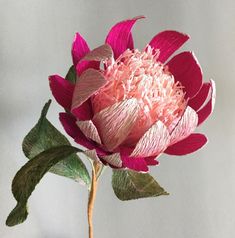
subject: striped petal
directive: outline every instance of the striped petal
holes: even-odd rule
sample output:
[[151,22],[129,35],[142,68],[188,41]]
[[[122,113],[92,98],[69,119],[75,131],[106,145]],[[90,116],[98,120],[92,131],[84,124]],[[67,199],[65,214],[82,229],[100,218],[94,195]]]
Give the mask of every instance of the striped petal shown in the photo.
[[197,112],[198,116],[198,126],[202,124],[209,116],[213,111],[215,102],[216,94],[216,89],[215,82],[212,80],[210,81],[211,85],[211,93],[210,98],[206,105],[203,107]]
[[121,168],[122,166],[122,161],[119,153],[113,153],[115,154],[108,155],[101,158],[110,165],[115,167],[117,168]]
[[137,144],[134,150],[131,155],[133,157],[145,157],[157,155],[166,149],[170,141],[170,136],[167,127],[160,121],[158,121],[144,134]]
[[179,142],[175,143],[175,144],[168,147],[164,153],[171,155],[184,155],[192,153],[198,150],[204,146],[207,142],[207,138],[203,134],[199,134],[195,133],[196,134],[191,134],[191,135],[184,139]]
[[172,132],[170,137],[170,143],[171,145],[186,138],[187,137],[194,131],[197,126],[198,120],[198,118],[197,113],[190,107],[188,105],[182,117]]
[[107,36],[105,42],[111,46],[113,50],[115,59],[119,57],[119,55],[123,53],[128,47],[133,45],[132,42],[131,34],[131,30],[133,26],[137,20],[143,18],[143,16],[139,16],[141,17],[138,17],[120,22],[113,26]]
[[88,150],[84,151],[85,156],[86,155],[93,160],[97,162],[101,162],[97,154],[95,149],[91,150]]
[[192,52],[182,52],[171,59],[167,64],[169,68],[169,70],[173,75],[175,79],[175,81],[179,81],[182,85],[183,86],[186,93],[186,97],[192,98],[193,97],[198,93],[202,85],[202,71],[200,66],[196,58]]
[[86,137],[98,143],[99,144],[101,144],[101,140],[97,130],[95,126],[91,120],[87,121],[77,121],[76,123],[77,125]]
[[111,151],[121,144],[126,138],[130,132],[138,116],[139,107],[136,99],[129,99],[116,103],[111,106],[106,108],[94,115],[93,121],[95,125],[104,144],[109,151]]
[[189,39],[189,36],[185,34],[175,31],[164,31],[159,33],[155,36],[153,38],[150,42],[149,45],[153,48],[160,51],[160,52],[158,60],[163,63],[178,49]]
[[69,110],[70,110],[72,101],[72,97],[74,89],[74,85],[72,84],[67,80],[66,80],[58,75],[51,75],[53,76],[49,76],[50,89],[51,89],[53,95],[58,103],[63,107]]

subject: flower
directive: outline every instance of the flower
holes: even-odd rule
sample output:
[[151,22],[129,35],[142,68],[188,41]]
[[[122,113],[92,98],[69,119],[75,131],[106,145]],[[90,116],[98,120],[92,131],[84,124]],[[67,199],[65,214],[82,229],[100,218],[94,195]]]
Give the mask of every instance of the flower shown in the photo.
[[[72,48],[73,63],[76,68],[77,80],[74,84],[56,74],[49,77],[50,85],[53,94],[58,103],[65,108],[65,112],[60,113],[60,120],[66,132],[79,144],[87,148],[85,153],[93,159],[116,168],[126,168],[138,171],[147,172],[149,166],[158,164],[157,158],[163,153],[174,155],[185,155],[196,151],[206,144],[207,140],[204,134],[194,133],[196,128],[204,122],[213,111],[215,99],[215,85],[213,81],[203,82],[201,68],[193,53],[187,51],[177,54],[169,60],[169,57],[189,39],[188,35],[174,31],[164,31],[159,33],[141,50],[134,48],[131,30],[136,21],[144,17],[139,17],[127,20],[118,23],[112,27],[103,45],[91,51],[82,36],[78,32],[75,36]],[[104,62],[104,67],[100,66],[100,62]]]

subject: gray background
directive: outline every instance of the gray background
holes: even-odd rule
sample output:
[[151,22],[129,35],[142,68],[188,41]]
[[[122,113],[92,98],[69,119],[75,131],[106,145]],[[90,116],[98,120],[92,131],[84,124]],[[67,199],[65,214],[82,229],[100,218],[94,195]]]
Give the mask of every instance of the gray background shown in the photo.
[[[0,238],[87,238],[86,208],[87,192],[85,188],[67,179],[51,174],[46,175],[29,200],[30,214],[26,222],[21,225],[11,228],[5,227],[4,223],[9,211],[16,205],[10,190],[11,181],[15,173],[26,161],[21,150],[21,142],[24,136],[37,120],[43,103],[51,96],[47,79],[48,75],[56,73],[64,75],[71,62],[70,48],[74,33],[78,30],[88,41],[91,48],[102,44],[108,30],[117,21],[143,14],[148,18],[138,22],[134,29],[135,45],[141,48],[158,32],[165,29],[173,29],[188,33],[192,37],[183,49],[192,49],[196,54],[203,68],[205,80],[214,79],[217,85],[217,101],[213,116],[199,129],[210,138],[210,143],[202,150],[189,156],[181,157],[162,156],[160,160],[161,164],[159,168],[152,168],[151,172],[157,179],[171,194],[170,196],[121,203],[114,195],[110,184],[111,178],[111,170],[107,169],[101,180],[95,208],[95,238],[145,237],[178,238],[230,238],[235,237],[235,159],[234,154],[235,128],[234,95],[235,77],[235,1],[203,0],[153,1],[143,0],[99,0],[95,1],[69,0],[21,0],[0,0],[0,7],[0,149]],[[53,101],[48,118],[63,132],[58,120],[58,112],[62,109]]]

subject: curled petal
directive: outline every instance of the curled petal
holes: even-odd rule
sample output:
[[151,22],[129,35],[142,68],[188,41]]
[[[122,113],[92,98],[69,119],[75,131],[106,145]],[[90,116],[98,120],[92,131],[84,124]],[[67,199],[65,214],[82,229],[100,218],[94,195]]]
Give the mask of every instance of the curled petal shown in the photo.
[[206,105],[200,109],[197,113],[198,113],[198,126],[202,124],[209,116],[213,111],[215,102],[216,94],[216,88],[215,83],[212,79],[210,82],[211,84],[211,93],[210,98]]
[[76,123],[77,125],[86,137],[98,143],[99,144],[101,144],[101,140],[97,130],[95,126],[91,120],[87,121],[77,121]]
[[140,139],[131,155],[133,157],[145,157],[157,155],[166,149],[170,141],[170,136],[167,128],[160,120],[153,125],[151,127]]
[[73,96],[72,105],[72,111],[78,107],[84,102],[88,99],[103,86],[106,84],[106,81],[104,77],[99,71],[93,69],[90,69],[86,70],[76,82],[76,83]]
[[211,86],[211,83],[204,83],[201,88],[197,95],[188,101],[188,105],[194,109],[196,111],[201,108],[201,107],[205,102],[209,95]]
[[72,46],[72,53],[73,63],[76,67],[77,64],[90,50],[87,43],[82,36],[78,33],[76,33],[74,37],[74,40]]
[[113,26],[107,36],[105,42],[111,46],[113,50],[115,58],[118,58],[120,54],[122,54],[128,47],[129,46],[133,46],[132,41],[131,35],[131,30],[133,26],[137,20],[143,18],[143,16],[139,16],[141,17],[138,17],[120,22]]
[[119,153],[113,153],[115,154],[108,155],[101,158],[110,165],[115,167],[117,168],[121,168],[122,166],[122,161]]
[[92,108],[90,100],[87,100],[78,107],[74,109],[73,110],[73,115],[78,119],[83,121],[88,120],[90,120],[93,116]]
[[121,144],[126,138],[132,129],[137,118],[139,109],[138,104],[136,99],[129,99],[116,103],[111,106],[106,108],[94,115],[93,121],[95,125],[104,144],[109,151],[111,151]]
[[105,44],[91,51],[87,54],[85,56],[82,60],[86,60],[91,61],[91,60],[96,61],[103,61],[109,59],[113,57],[113,53],[112,48],[107,44]]
[[189,36],[185,34],[175,31],[164,31],[159,33],[150,41],[149,45],[153,48],[160,51],[159,57],[158,60],[163,63],[178,49],[189,39]]
[[186,138],[172,145],[166,149],[164,153],[171,155],[184,155],[192,153],[198,150],[204,146],[207,142],[207,138],[203,134],[199,134],[195,133],[196,134],[192,134]]
[[202,85],[202,71],[200,66],[196,58],[192,52],[182,52],[171,59],[167,64],[169,68],[169,70],[173,75],[175,79],[175,81],[179,81],[182,85],[183,86],[186,93],[186,97],[192,98],[193,97],[197,94],[200,89]]
[[197,126],[198,120],[198,118],[197,113],[190,107],[188,105],[182,117],[172,132],[170,137],[170,143],[171,145],[176,143],[177,142],[182,140],[187,137],[194,131]]
[[58,75],[51,75],[53,76],[49,76],[49,81],[51,90],[53,95],[58,103],[63,107],[67,109],[70,109],[71,107],[72,97],[74,89],[74,85],[72,84],[67,80],[66,80]]

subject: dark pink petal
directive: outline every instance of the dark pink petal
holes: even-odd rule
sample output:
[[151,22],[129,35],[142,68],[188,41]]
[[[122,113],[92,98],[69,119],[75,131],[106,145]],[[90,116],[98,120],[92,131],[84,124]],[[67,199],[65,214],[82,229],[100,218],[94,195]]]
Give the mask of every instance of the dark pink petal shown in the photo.
[[184,155],[192,153],[198,150],[206,144],[207,140],[207,138],[202,134],[198,134],[194,133],[196,134],[192,134],[183,140],[167,148],[168,149],[164,152],[167,154],[172,155]]
[[132,33],[130,33],[129,38],[128,44],[127,47],[129,49],[133,49],[134,47],[134,42],[133,38]]
[[87,120],[89,121],[77,121],[76,123],[79,128],[83,133],[86,137],[98,143],[99,144],[101,144],[101,140],[99,135],[97,129],[91,120]]
[[157,161],[155,156],[153,157],[148,157],[144,158],[145,161],[147,165],[152,166],[158,165],[159,163],[159,161]]
[[146,162],[144,158],[137,158],[127,157],[123,156],[122,159],[123,163],[123,167],[126,168],[137,171],[142,172],[148,172],[148,167]]
[[158,60],[163,63],[178,49],[189,39],[189,36],[185,34],[175,31],[164,31],[159,33],[150,41],[149,45],[156,50],[160,50],[160,54]]
[[133,127],[136,120],[138,116],[138,112],[139,110],[137,101],[134,99],[129,99],[116,103],[111,106],[106,108],[94,115],[93,121],[95,125],[104,144],[109,151],[112,151],[124,141],[130,132]]
[[98,70],[99,68],[100,62],[96,61],[90,61],[84,60],[83,62],[83,60],[79,62],[78,63],[76,66],[76,72],[78,76],[82,76],[80,75],[86,70],[90,68]]
[[198,121],[198,118],[197,113],[190,107],[188,105],[182,117],[174,129],[171,134],[170,143],[171,145],[186,138],[187,137],[196,129]]
[[78,107],[74,109],[73,110],[73,114],[77,119],[82,120],[90,120],[93,116],[92,108],[90,100],[87,100]]
[[113,57],[113,53],[112,48],[107,44],[105,44],[101,46],[96,48],[95,49],[91,51],[87,54],[85,56],[82,60],[93,61],[103,61],[109,59]]
[[49,76],[49,81],[51,90],[53,95],[58,103],[62,106],[67,109],[70,109],[71,107],[73,91],[74,91],[74,85],[72,84],[67,80],[66,80],[58,75],[51,75],[53,76]]
[[87,69],[76,82],[75,88],[74,91],[72,103],[72,111],[81,105],[103,86],[106,84],[106,80],[102,74],[98,71],[93,69]]
[[110,165],[115,167],[116,168],[121,168],[122,166],[122,161],[119,153],[115,153],[110,155],[104,156],[101,158]]
[[205,106],[200,109],[197,113],[198,115],[198,126],[202,124],[209,116],[213,111],[215,102],[216,92],[215,82],[213,80],[209,81],[211,82],[211,95],[209,100]]
[[133,26],[137,20],[143,18],[143,16],[139,16],[141,17],[138,17],[120,22],[113,26],[107,36],[105,42],[111,46],[113,50],[115,58],[115,59],[119,57],[119,55],[123,53],[129,46],[132,46],[132,43],[130,37],[132,37],[130,34]]
[[204,103],[208,97],[210,91],[211,85],[210,83],[204,83],[201,88],[197,95],[188,101],[188,105],[196,111],[201,108],[201,107]]
[[169,70],[173,75],[175,79],[175,81],[179,81],[182,85],[184,88],[185,93],[186,91],[186,98],[191,98],[197,94],[200,89],[202,85],[202,71],[199,64],[197,60],[192,52],[182,52],[171,59],[167,64],[169,68]]
[[73,63],[75,67],[77,64],[90,50],[87,44],[87,43],[82,36],[78,33],[76,33],[74,37],[74,40],[72,46],[72,53]]
[[161,121],[157,121],[154,125],[152,125],[148,131],[141,137],[131,155],[133,157],[145,157],[157,155],[165,150],[169,144],[170,140],[170,136],[167,128]]

